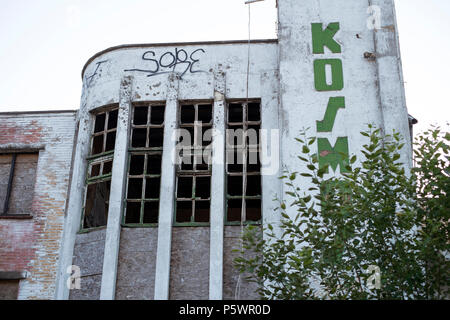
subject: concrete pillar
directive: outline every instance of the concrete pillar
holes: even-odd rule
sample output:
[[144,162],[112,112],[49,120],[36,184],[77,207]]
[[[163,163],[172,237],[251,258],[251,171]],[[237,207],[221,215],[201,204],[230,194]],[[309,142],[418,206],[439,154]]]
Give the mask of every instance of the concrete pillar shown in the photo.
[[374,30],[375,55],[376,59],[379,90],[379,97],[383,116],[384,128],[386,134],[392,134],[393,130],[400,132],[405,140],[405,145],[401,152],[401,158],[409,170],[412,166],[412,158],[411,139],[409,131],[409,126],[408,113],[406,103],[404,84],[400,53],[394,0],[370,0],[369,5],[378,7],[380,11],[381,28]]
[[261,159],[262,191],[262,199],[263,225],[272,224],[275,228],[279,221],[279,213],[273,210],[280,205],[274,199],[282,199],[282,182],[279,178],[281,175],[281,135],[279,114],[281,113],[278,102],[279,96],[278,97],[279,81],[278,72],[274,70],[268,70],[261,75]]
[[91,124],[90,119],[88,114],[84,112],[84,108],[81,108],[78,114],[79,120],[78,134],[76,140],[76,147],[74,154],[72,180],[69,192],[69,201],[65,218],[63,236],[58,269],[55,295],[55,299],[60,300],[69,300],[69,289],[67,285],[67,281],[70,275],[67,271],[72,264],[74,247],[77,233],[80,229],[83,200],[83,192],[79,191],[84,189],[86,170],[86,158],[89,152]]
[[223,248],[224,226],[225,202],[225,133],[226,103],[225,99],[226,87],[226,75],[219,69],[214,74],[214,102],[213,125],[214,132],[213,139],[213,150],[211,186],[210,237],[210,259],[209,282],[209,300],[221,300],[223,296]]
[[170,268],[172,229],[174,210],[175,176],[175,153],[176,141],[173,134],[177,128],[178,94],[179,84],[179,76],[174,73],[170,73],[168,82],[164,124],[164,136],[162,162],[161,184],[158,228],[158,237],[155,280],[155,289],[154,300],[168,300],[169,296]]
[[101,300],[114,300],[115,295],[118,259],[120,240],[121,224],[127,173],[128,136],[130,119],[132,87],[132,77],[126,77],[122,79],[120,90],[120,95],[118,121],[113,164],[107,226],[105,244],[102,279],[100,297]]

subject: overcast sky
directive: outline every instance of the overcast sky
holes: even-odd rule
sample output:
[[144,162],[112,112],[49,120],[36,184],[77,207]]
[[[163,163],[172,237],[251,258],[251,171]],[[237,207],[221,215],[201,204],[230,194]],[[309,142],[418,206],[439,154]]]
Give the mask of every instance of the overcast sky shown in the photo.
[[[81,92],[81,71],[84,64],[92,55],[106,48],[119,44],[247,39],[247,9],[243,0],[60,0],[0,0],[0,111],[8,111],[78,109]],[[419,119],[421,129],[434,122],[442,124],[450,120],[450,100],[447,96],[449,88],[448,81],[450,73],[450,35],[450,0],[396,0],[397,11],[407,100],[409,113]],[[275,29],[276,13],[275,0],[266,0],[252,5],[252,38],[258,39],[276,38]]]

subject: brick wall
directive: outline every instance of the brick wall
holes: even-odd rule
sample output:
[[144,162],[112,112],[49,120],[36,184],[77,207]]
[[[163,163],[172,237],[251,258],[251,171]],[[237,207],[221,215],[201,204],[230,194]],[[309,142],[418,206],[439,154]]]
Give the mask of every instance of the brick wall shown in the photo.
[[68,188],[72,153],[75,129],[75,112],[55,112],[43,113],[32,112],[28,113],[0,113],[0,154],[31,148],[40,148],[36,170],[36,179],[32,197],[31,212],[26,212],[33,217],[27,220],[7,219],[0,219],[0,271],[28,271],[28,277],[20,282],[19,299],[52,299],[54,295],[59,252],[63,228],[65,207]]
[[117,281],[116,286],[116,300],[134,300],[139,299],[150,300],[154,300],[154,287],[156,263],[158,228],[122,228],[121,233],[119,256]]
[[210,227],[174,227],[172,231],[171,270],[170,268],[170,295],[169,299],[174,300],[190,299],[193,300],[207,300],[209,297],[209,292],[210,236]]
[[[237,298],[240,300],[256,300],[261,299],[257,293],[257,284],[253,282],[249,282],[246,278],[250,274],[244,274],[239,278],[239,271],[234,266],[234,259],[238,257],[239,253],[232,250],[240,250],[241,232],[241,226],[226,226],[224,230],[224,253],[223,276],[223,300],[233,300]],[[236,292],[238,280],[240,281],[239,292]],[[251,257],[254,253],[252,252],[246,252]]]
[[74,250],[73,260],[72,264],[80,268],[81,278],[80,289],[75,289],[70,291],[69,300],[99,300],[100,294],[102,276],[104,252],[106,233],[106,228],[102,228],[100,229],[95,229],[87,233],[77,234]]

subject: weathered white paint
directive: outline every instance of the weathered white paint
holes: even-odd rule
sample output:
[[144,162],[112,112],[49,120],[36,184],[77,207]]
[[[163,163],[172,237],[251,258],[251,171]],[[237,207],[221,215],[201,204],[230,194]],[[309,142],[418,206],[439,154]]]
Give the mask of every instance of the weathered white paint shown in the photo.
[[226,100],[225,96],[226,88],[226,77],[223,71],[219,69],[215,72],[214,83],[214,102],[213,125],[214,132],[212,144],[213,144],[213,162],[211,184],[210,246],[209,290],[209,300],[221,300],[223,295],[223,243],[224,231],[225,197],[225,138]]
[[400,56],[400,51],[394,1],[392,0],[370,0],[371,5],[375,5],[381,7],[381,29],[375,30],[374,35],[379,92],[379,96],[383,118],[383,125],[386,134],[392,134],[393,130],[401,133],[405,140],[405,145],[401,153],[401,159],[407,168],[411,170],[412,162],[411,138],[409,132],[408,112],[407,111],[402,68]]
[[[281,0],[278,2],[279,26],[280,95],[282,127],[282,165],[293,171],[307,170],[296,158],[299,152],[299,145],[294,139],[302,129],[310,128],[308,135],[327,138],[333,147],[338,137],[349,137],[349,153],[361,157],[360,148],[366,141],[360,132],[366,130],[369,122],[381,127],[386,127],[386,121],[382,109],[389,109],[389,115],[392,119],[390,127],[396,127],[406,138],[409,134],[407,127],[406,107],[401,98],[403,85],[398,66],[392,63],[388,67],[381,56],[380,63],[365,58],[364,53],[375,53],[374,31],[367,27],[369,1],[359,0],[336,1],[332,0],[305,0],[300,3],[294,0]],[[344,82],[343,91],[319,92],[315,90],[313,63],[315,59],[341,59],[343,64]],[[340,29],[334,38],[342,46],[342,53],[333,53],[325,47],[325,54],[313,54],[311,23],[323,23],[324,28],[332,22],[340,22]],[[347,107],[338,111],[332,132],[316,133],[316,121],[323,119],[330,97],[345,97]],[[393,1],[381,1],[383,12],[392,11]],[[298,182],[306,191],[309,187],[307,179],[299,177]],[[388,59],[399,60],[396,50],[391,48],[392,56]],[[287,211],[292,215],[296,213],[294,208]],[[407,148],[402,151],[406,154],[410,152]],[[382,19],[386,18],[386,14],[382,13]],[[379,103],[383,99],[384,107]],[[378,85],[383,88],[379,92]],[[389,45],[384,41],[383,46]],[[387,67],[392,69],[387,72]]]
[[[157,60],[166,52],[174,53],[175,49],[185,50],[189,53],[202,48],[204,53],[200,52],[194,56],[200,60],[194,65],[193,70],[198,70],[202,72],[192,73],[188,72],[180,79],[178,100],[214,100],[214,71],[217,67],[221,67],[227,75],[227,99],[245,99],[247,58],[247,43],[213,44],[209,45],[205,43],[192,45],[171,45],[166,47],[152,46],[141,48],[124,48],[107,52],[93,60],[86,68],[84,75],[84,87],[90,86],[86,96],[86,112],[113,103],[118,103],[120,83],[124,75],[134,75],[133,102],[150,101],[165,101],[167,94],[167,74],[161,74],[148,77],[146,73],[140,72],[125,72],[126,69],[155,69],[155,64],[150,61],[145,61],[141,58],[145,52],[154,51]],[[277,47],[276,40],[251,44],[251,71],[249,79],[249,97],[260,97],[260,76],[263,70],[277,70]],[[177,65],[175,72],[181,72],[186,68],[182,65]],[[97,62],[108,61],[103,63],[97,68]],[[163,71],[173,71],[170,67]],[[95,74],[90,80],[85,79]],[[154,58],[150,54],[147,58]]]
[[161,180],[159,212],[158,229],[158,241],[155,278],[155,291],[154,300],[168,300],[169,296],[170,270],[171,250],[172,228],[173,222],[175,183],[175,149],[176,141],[173,134],[177,128],[177,114],[178,104],[179,78],[177,74],[171,73],[168,78],[164,126],[164,133]]
[[59,256],[60,256],[59,262],[55,295],[55,299],[60,300],[68,300],[69,296],[69,290],[67,284],[67,280],[70,275],[67,272],[67,268],[72,265],[73,253],[76,235],[79,230],[81,225],[82,207],[86,169],[87,165],[85,160],[89,151],[90,141],[90,131],[92,126],[90,114],[79,112],[77,115],[79,125],[78,130],[78,136],[76,140],[76,146],[72,172],[72,180],[69,195],[69,202],[65,218],[64,225],[63,238]]
[[123,207],[124,203],[123,198],[125,194],[125,187],[127,178],[128,138],[129,127],[130,122],[131,98],[133,83],[132,77],[128,76],[122,80],[120,91],[120,98],[115,146],[110,194],[108,216],[103,263],[103,267],[100,298],[102,300],[114,300],[115,294],[120,238],[122,215]]
[[280,204],[273,199],[282,199],[282,189],[279,177],[281,176],[282,164],[280,145],[281,145],[279,110],[278,111],[279,99],[279,80],[277,71],[270,70],[261,74],[261,86],[262,90],[261,99],[261,125],[262,135],[267,136],[261,139],[262,187],[262,201],[263,225],[273,224],[275,228],[279,221],[279,213],[274,211]]

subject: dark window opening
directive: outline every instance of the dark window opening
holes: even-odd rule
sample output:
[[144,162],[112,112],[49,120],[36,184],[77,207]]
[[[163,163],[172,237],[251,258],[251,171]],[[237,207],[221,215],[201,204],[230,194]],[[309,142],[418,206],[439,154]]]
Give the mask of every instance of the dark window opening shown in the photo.
[[152,106],[151,111],[151,124],[155,125],[159,125],[163,124],[164,120],[164,113],[165,109],[164,106],[160,106],[154,105],[156,106]]
[[260,223],[262,218],[261,201],[262,194],[261,185],[261,165],[259,156],[261,119],[260,103],[254,102],[249,103],[233,103],[228,105],[228,116],[226,145],[227,177],[227,205],[226,222],[230,224],[247,223]]
[[117,128],[118,114],[118,109],[109,112],[108,125],[108,130],[115,129]]
[[209,219],[210,201],[196,201],[195,204],[195,217],[194,222],[199,223],[209,223]]
[[164,132],[163,128],[153,128],[149,130],[149,147],[162,147],[163,145],[163,138]]
[[194,124],[195,118],[195,106],[193,105],[182,105],[181,108],[181,115],[180,113],[181,123],[184,124]]
[[177,201],[176,210],[176,222],[179,223],[187,223],[191,222],[192,210],[192,202],[190,201]]
[[143,223],[146,224],[156,224],[158,221],[159,206],[159,202],[155,201],[156,202],[146,202],[144,205],[144,216]]
[[132,140],[132,144],[131,144],[133,148],[139,148],[146,147],[147,131],[147,129],[143,129],[135,128],[137,129],[133,129]]
[[126,212],[126,216],[125,223],[127,224],[138,223],[140,222],[141,210],[141,202],[132,202],[128,201],[127,203]]
[[98,182],[90,184],[87,187],[86,198],[85,202],[84,215],[84,219],[83,228],[86,229],[99,227],[106,226],[107,222],[108,211],[109,205],[110,185],[110,181],[105,181],[103,182]]
[[95,116],[94,127],[94,132],[92,136],[91,152],[91,156],[98,155],[106,152],[113,151],[115,147],[116,134],[118,117],[118,108],[110,111],[100,113]]

